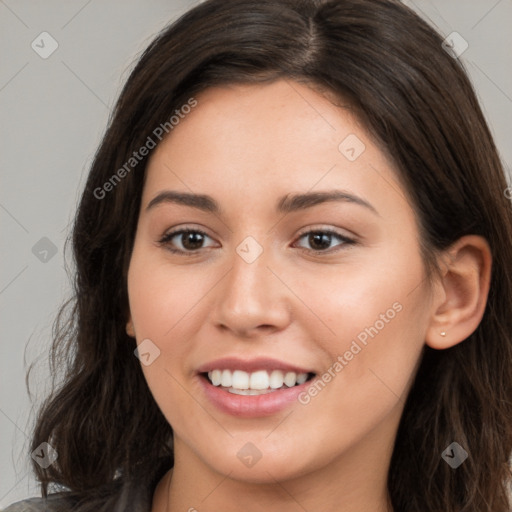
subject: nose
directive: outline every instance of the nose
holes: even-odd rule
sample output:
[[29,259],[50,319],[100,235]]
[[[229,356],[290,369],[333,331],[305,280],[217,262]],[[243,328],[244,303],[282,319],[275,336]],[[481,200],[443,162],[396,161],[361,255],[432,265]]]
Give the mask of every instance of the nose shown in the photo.
[[284,329],[291,322],[292,302],[293,294],[283,283],[279,276],[280,272],[278,267],[271,260],[270,254],[265,250],[253,261],[247,260],[234,251],[231,261],[231,268],[216,288],[216,298],[213,315],[214,322],[219,329],[230,332],[238,338],[251,338]]

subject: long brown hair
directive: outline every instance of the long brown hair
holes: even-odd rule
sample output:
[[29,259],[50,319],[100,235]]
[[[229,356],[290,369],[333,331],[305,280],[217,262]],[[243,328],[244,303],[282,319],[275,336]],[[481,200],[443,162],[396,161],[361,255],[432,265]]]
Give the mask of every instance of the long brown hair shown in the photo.
[[[463,66],[442,48],[442,38],[409,8],[394,0],[207,0],[185,14],[156,37],[136,64],[120,96],[94,160],[79,205],[71,237],[75,263],[74,298],[62,308],[56,321],[52,357],[54,368],[66,367],[65,377],[40,409],[31,449],[46,441],[58,451],[59,459],[46,470],[33,463],[45,496],[53,483],[66,487],[81,499],[77,511],[98,510],[106,496],[114,496],[118,489],[116,474],[128,479],[138,467],[149,471],[159,457],[166,457],[172,466],[172,430],[154,401],[133,351],[136,343],[125,332],[128,309],[127,273],[135,232],[148,156],[144,158],[102,198],[98,192],[163,123],[192,97],[212,86],[233,83],[262,83],[282,78],[303,82],[330,92],[349,103],[373,137],[393,161],[417,214],[425,268],[435,269],[435,255],[465,234],[479,234],[489,241],[493,258],[492,282],[484,317],[473,335],[453,348],[438,351],[425,347],[398,430],[388,477],[389,494],[395,512],[509,511],[505,483],[510,475],[508,462],[512,447],[512,208],[504,193],[507,185],[495,145]],[[454,471],[441,457],[442,451],[455,440],[469,452],[469,458]]]

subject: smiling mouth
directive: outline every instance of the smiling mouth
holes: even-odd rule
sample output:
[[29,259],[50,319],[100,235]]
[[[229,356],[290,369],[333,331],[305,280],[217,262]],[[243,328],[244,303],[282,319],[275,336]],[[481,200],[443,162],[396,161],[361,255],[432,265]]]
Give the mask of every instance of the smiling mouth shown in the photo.
[[247,372],[239,370],[215,369],[211,371],[199,374],[204,378],[212,385],[218,388],[233,394],[248,396],[262,395],[292,388],[303,384],[309,381],[315,377],[315,373],[307,373],[285,372],[278,370],[269,371],[265,370],[260,370],[253,372]]

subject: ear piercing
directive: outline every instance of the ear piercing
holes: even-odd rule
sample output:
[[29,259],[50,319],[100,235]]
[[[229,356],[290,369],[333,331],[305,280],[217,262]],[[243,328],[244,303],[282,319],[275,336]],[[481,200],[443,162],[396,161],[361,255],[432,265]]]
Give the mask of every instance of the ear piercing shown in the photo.
[[441,331],[443,332],[440,332],[440,335],[444,337],[446,336],[446,332],[445,331]]

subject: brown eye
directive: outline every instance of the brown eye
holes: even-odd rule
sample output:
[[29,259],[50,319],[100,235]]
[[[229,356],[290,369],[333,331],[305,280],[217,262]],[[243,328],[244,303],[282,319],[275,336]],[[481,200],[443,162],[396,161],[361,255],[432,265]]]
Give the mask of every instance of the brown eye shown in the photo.
[[180,240],[184,248],[188,250],[194,250],[200,248],[204,241],[204,237],[201,233],[193,232],[185,232],[180,235],[181,236]]
[[171,252],[180,253],[190,253],[199,252],[200,249],[205,248],[204,243],[206,238],[211,239],[207,234],[200,230],[194,229],[181,229],[165,234],[159,242],[162,245],[166,246]]
[[[299,239],[305,239],[311,248],[301,247],[310,252],[326,252],[330,249],[339,250],[335,248],[356,244],[355,240],[351,239],[332,230],[314,230],[302,234]],[[331,247],[334,238],[342,241],[341,242]]]
[[331,243],[332,239],[332,235],[325,233],[310,233],[308,236],[308,242],[313,249],[317,249],[321,250],[328,249]]

